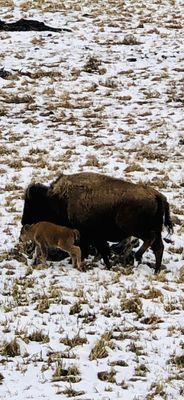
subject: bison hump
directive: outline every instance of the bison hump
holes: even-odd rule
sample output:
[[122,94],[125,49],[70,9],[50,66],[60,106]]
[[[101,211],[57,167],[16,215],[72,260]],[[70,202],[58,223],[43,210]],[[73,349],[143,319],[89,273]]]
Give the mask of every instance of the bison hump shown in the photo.
[[61,199],[63,196],[68,197],[71,190],[87,191],[88,190],[92,189],[97,190],[103,186],[107,187],[108,186],[116,182],[116,184],[121,182],[122,184],[122,181],[112,177],[105,175],[97,173],[91,172],[80,172],[82,173],[77,173],[69,175],[61,175],[51,184],[50,189],[50,193],[56,195],[58,195]]

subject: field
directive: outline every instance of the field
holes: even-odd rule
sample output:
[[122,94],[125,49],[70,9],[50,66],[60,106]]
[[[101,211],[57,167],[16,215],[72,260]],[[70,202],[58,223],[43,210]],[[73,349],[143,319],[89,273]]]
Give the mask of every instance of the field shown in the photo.
[[[184,335],[184,253],[183,249],[184,223],[184,188],[183,83],[184,64],[181,1],[173,0],[144,1],[140,0],[104,0],[0,1],[0,19],[10,22],[23,17],[37,19],[57,28],[69,28],[71,32],[0,32],[0,214],[1,222],[0,245],[0,400],[25,400],[30,399],[127,400],[182,400],[184,395]],[[141,265],[123,267],[119,262],[110,270],[106,269],[102,261],[91,256],[87,260],[85,273],[74,269],[68,259],[58,262],[51,262],[43,268],[33,267],[29,258],[17,250],[23,206],[24,191],[30,182],[50,183],[61,173],[72,173],[77,171],[95,171],[136,182],[140,181],[150,184],[168,197],[174,224],[173,244],[165,244],[162,270],[157,276],[147,264],[155,260],[151,250],[146,252]],[[168,234],[163,230],[163,238]]]

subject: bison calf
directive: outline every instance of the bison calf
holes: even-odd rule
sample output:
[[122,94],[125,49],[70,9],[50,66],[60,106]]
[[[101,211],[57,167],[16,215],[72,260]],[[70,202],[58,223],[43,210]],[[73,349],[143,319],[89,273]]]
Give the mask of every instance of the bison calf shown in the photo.
[[79,238],[79,230],[73,229],[63,226],[59,226],[52,223],[43,221],[35,224],[29,225],[24,225],[21,230],[19,239],[23,244],[29,240],[34,241],[36,248],[36,255],[41,254],[41,258],[43,262],[46,262],[48,251],[48,247],[56,247],[61,249],[68,253],[72,258],[73,265],[80,270],[81,268],[81,252],[80,247],[75,245],[75,242],[78,242]]

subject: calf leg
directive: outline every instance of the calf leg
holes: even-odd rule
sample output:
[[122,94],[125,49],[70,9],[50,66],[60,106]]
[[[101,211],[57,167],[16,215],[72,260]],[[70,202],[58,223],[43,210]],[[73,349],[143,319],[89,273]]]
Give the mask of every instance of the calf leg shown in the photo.
[[73,266],[78,268],[80,271],[81,265],[81,250],[79,246],[76,246],[72,244],[68,243],[59,242],[58,245],[58,247],[62,250],[66,251],[71,257],[72,258]]
[[138,250],[135,254],[135,258],[138,262],[139,263],[141,262],[142,258],[142,256],[149,247],[151,247],[155,239],[155,233],[152,231],[151,231],[148,238],[145,239],[143,244]]
[[155,270],[155,274],[161,271],[161,266],[163,254],[164,247],[163,242],[160,234],[159,236],[157,236],[151,247],[154,253],[156,259]]
[[42,262],[45,263],[46,263],[47,256],[48,254],[47,247],[44,242],[38,242],[40,243],[36,243],[37,247],[36,254],[37,252],[37,255],[40,250],[41,257],[40,257]]
[[36,244],[35,250],[33,256],[33,265],[36,266],[37,265],[39,261],[40,251],[40,247],[37,245]]

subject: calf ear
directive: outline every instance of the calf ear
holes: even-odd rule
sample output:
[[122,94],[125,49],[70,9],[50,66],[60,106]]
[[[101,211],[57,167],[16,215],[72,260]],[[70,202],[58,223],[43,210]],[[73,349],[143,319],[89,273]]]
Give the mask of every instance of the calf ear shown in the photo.
[[21,234],[27,232],[30,228],[31,225],[28,224],[24,225],[21,229]]
[[24,228],[25,228],[25,231],[28,231],[30,229],[31,225],[27,224],[26,224]]

